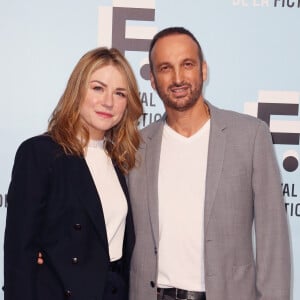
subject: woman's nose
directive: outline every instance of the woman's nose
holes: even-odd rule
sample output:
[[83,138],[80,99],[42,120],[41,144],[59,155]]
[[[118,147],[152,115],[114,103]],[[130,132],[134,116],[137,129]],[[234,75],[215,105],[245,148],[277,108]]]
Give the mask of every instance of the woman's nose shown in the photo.
[[112,107],[113,105],[113,100],[114,102],[113,95],[112,93],[105,93],[105,95],[103,95],[102,104],[103,105],[107,107]]

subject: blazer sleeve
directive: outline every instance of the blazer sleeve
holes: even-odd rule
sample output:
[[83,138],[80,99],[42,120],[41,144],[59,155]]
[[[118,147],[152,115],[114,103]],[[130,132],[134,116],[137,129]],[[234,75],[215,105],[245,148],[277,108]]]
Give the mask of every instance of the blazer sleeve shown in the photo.
[[255,227],[256,247],[256,267],[257,272],[256,277],[257,299],[264,300],[290,300],[290,256],[289,237],[287,219],[281,188],[281,181],[280,174],[269,129],[265,123],[262,121],[257,131],[254,145],[253,160],[253,182]]
[[35,289],[37,266],[37,257],[39,249],[39,238],[43,217],[43,212],[46,202],[48,183],[48,175],[49,169],[48,165],[41,154],[41,149],[32,141],[26,141],[21,145],[17,151],[13,168],[11,181],[8,192],[8,202],[6,224],[4,246],[4,300],[36,300]]

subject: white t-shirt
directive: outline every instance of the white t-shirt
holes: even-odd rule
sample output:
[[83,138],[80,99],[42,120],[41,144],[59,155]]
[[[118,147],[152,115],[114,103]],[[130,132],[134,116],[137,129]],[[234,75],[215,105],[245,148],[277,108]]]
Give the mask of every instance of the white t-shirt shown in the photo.
[[124,236],[127,211],[127,202],[113,165],[111,160],[104,151],[103,145],[103,141],[99,141],[91,140],[88,145],[85,158],[96,187],[100,198],[105,220],[107,236],[109,248],[110,260],[113,261],[120,259],[122,256],[122,251]]
[[174,287],[194,291],[205,291],[204,272],[204,209],[205,189],[208,149],[210,125],[209,119],[200,130],[190,137],[184,137],[165,124],[163,134],[160,158],[158,186],[159,210],[159,230],[158,269],[158,287]]

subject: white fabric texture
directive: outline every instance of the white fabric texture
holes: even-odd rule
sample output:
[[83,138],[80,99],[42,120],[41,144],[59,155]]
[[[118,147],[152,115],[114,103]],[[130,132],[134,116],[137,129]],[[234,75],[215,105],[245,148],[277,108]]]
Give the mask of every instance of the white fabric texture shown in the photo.
[[159,242],[158,259],[159,263],[158,274],[158,286],[163,287],[174,287],[194,291],[205,291],[204,272],[204,256],[203,252],[204,230],[204,209],[205,187],[210,121],[209,119],[200,130],[190,137],[184,137],[165,124],[163,134],[160,160],[158,186],[159,212]]
[[121,258],[127,212],[128,209],[126,199],[111,160],[104,151],[103,145],[103,141],[97,141],[91,140],[88,145],[85,158],[92,176],[100,198],[105,220],[107,236],[109,248],[110,260],[113,261]]

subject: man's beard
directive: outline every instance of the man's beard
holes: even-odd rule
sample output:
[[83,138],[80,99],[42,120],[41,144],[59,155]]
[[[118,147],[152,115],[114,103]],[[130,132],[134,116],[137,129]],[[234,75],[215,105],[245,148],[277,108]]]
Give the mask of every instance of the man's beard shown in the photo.
[[178,102],[176,98],[174,98],[170,97],[170,95],[162,91],[162,90],[155,80],[157,92],[160,97],[164,103],[165,106],[180,112],[186,111],[193,107],[196,104],[200,97],[202,93],[202,88],[203,84],[202,83],[197,87],[193,90],[191,84],[183,82],[179,84],[174,84],[168,87],[168,91],[175,87],[179,88],[182,86],[188,86],[189,88],[190,93],[186,96],[184,101],[181,101],[181,98],[178,98]]

